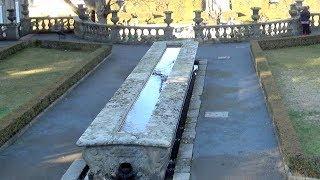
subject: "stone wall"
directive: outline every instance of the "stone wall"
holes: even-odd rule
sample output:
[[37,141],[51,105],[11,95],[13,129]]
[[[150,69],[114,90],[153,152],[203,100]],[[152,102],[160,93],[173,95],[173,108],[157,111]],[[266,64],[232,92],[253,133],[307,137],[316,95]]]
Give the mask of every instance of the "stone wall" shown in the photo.
[[280,38],[275,38],[263,40],[259,40],[259,46],[264,50],[276,49],[281,48],[291,47],[298,46],[302,46],[316,44],[320,43],[320,35],[311,35],[307,36],[299,36]]

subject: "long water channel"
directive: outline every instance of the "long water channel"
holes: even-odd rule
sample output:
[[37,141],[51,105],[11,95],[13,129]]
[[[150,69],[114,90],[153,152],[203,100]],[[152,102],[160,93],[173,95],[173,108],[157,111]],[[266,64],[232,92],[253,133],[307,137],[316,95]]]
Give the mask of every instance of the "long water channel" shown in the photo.
[[131,133],[142,133],[144,132],[154,110],[159,99],[162,90],[165,86],[167,78],[171,72],[175,62],[181,49],[180,47],[168,47],[164,53],[149,79],[145,85],[138,98],[127,115],[123,125],[121,131],[125,131]]

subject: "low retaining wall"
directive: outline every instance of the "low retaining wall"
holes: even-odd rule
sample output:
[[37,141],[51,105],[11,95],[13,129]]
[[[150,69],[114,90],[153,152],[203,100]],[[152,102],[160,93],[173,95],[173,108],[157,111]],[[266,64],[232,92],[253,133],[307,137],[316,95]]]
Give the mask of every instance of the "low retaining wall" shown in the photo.
[[111,53],[111,46],[104,46],[100,44],[94,44],[67,42],[45,41],[23,41],[16,44],[7,48],[1,49],[0,54],[0,59],[3,59],[16,52],[22,49],[29,47],[35,46],[55,48],[74,49],[87,49],[99,48],[92,52],[92,58],[90,61],[82,62],[81,66],[75,67],[70,70],[69,73],[62,78],[56,83],[53,83],[49,86],[44,88],[39,95],[33,98],[4,117],[0,119],[0,146],[2,145],[14,135],[18,132],[26,125],[35,117],[45,109],[58,98],[62,95],[70,88],[102,61],[105,57]]
[[[135,173],[137,178],[144,179],[163,179],[169,162],[170,156],[181,114],[191,80],[198,43],[191,41],[181,41],[177,42],[156,42],[145,55],[137,66],[128,77],[120,88],[97,116],[93,122],[80,138],[76,144],[85,147],[83,153],[83,157],[90,168],[89,174],[99,177],[109,179],[113,178],[120,165],[127,163],[131,164]],[[132,106],[135,102],[165,51],[167,46],[181,46],[182,47],[171,72],[167,79],[165,87],[161,92],[159,99],[146,128],[143,132],[134,132],[128,133],[122,129],[125,119]]]
[[313,165],[317,162],[319,158],[308,157],[304,156],[300,143],[299,139],[291,121],[288,114],[288,111],[283,102],[280,91],[278,88],[270,68],[268,62],[267,58],[263,55],[263,50],[289,47],[296,46],[316,44],[318,42],[320,42],[320,36],[298,36],[300,37],[285,38],[281,38],[266,40],[255,41],[251,41],[252,58],[254,62],[256,70],[258,76],[265,95],[269,112],[272,117],[277,133],[279,142],[279,146],[287,168],[289,172],[289,177],[291,173],[296,173],[301,174],[306,176],[319,177],[320,173]]
[[263,40],[259,40],[259,46],[264,50],[276,49],[283,48],[298,46],[304,46],[309,45],[316,44],[320,43],[320,36],[318,35],[309,35],[307,36],[297,36],[281,38],[272,38]]

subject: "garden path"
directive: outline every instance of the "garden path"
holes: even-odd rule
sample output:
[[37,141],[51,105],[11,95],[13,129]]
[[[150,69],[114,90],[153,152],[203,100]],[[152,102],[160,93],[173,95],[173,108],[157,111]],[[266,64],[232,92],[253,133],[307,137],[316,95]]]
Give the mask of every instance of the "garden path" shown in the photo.
[[282,172],[283,168],[282,159],[280,155],[272,121],[267,111],[263,93],[256,75],[251,57],[249,43],[233,44],[205,45],[198,48],[198,59],[208,59],[208,64],[206,73],[204,91],[201,98],[202,102],[196,130],[196,137],[194,146],[192,167],[191,174],[193,180],[230,179],[284,179]]

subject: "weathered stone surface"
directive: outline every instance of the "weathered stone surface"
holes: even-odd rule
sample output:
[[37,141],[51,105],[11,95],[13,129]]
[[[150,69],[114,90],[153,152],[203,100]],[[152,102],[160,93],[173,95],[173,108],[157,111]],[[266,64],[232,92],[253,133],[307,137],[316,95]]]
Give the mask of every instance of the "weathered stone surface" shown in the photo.
[[115,146],[100,146],[88,147],[84,150],[83,155],[85,160],[89,166],[91,172],[98,176],[103,177],[107,179],[112,179],[112,175],[116,172],[118,168],[121,163],[130,163],[137,174],[137,179],[153,179],[158,180],[163,179],[169,161],[168,160],[171,152],[170,149],[164,148],[145,146],[138,146],[120,145]]
[[179,156],[176,162],[175,171],[175,173],[190,173],[191,167],[191,159],[187,158],[189,159],[179,158]]
[[66,172],[62,177],[61,180],[78,180],[82,172],[86,165],[86,162],[82,159],[78,159],[80,160],[75,160],[71,165]]
[[[106,178],[110,178],[122,162],[132,164],[134,171],[139,173],[140,179],[160,179],[164,177],[165,170],[169,161],[171,149],[174,141],[177,128],[191,79],[192,75],[194,62],[197,50],[198,43],[193,41],[189,41],[171,42],[158,42],[153,45],[138,65],[132,72],[120,88],[102,110],[78,141],[77,145],[86,147],[83,154],[85,160],[90,167],[90,171],[96,175],[101,176],[107,175]],[[170,75],[167,79],[165,87],[161,92],[160,96],[150,119],[146,127],[145,131],[130,133],[123,131],[122,127],[127,115],[153,71],[158,62],[161,58],[167,46],[177,46],[181,46],[180,52],[176,60]]]
[[178,173],[174,174],[173,180],[189,180],[190,178],[190,173]]
[[183,159],[191,159],[192,157],[193,148],[193,144],[189,144],[181,143],[179,148],[180,150],[178,154],[178,158],[179,157]]

